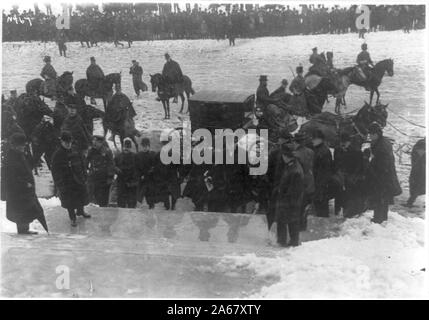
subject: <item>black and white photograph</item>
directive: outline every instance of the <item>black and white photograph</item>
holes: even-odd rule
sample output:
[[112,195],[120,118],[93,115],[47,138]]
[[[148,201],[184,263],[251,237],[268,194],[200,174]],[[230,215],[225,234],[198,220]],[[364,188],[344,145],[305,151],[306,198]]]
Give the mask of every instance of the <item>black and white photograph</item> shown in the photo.
[[[222,315],[262,315],[264,300],[424,300],[429,299],[426,203],[426,160],[428,52],[426,18],[429,3],[422,1],[203,1],[72,1],[2,0],[1,109],[0,299],[135,299],[238,300],[230,304],[213,305],[211,309],[173,304],[162,311],[168,319],[185,315],[197,318],[207,313]],[[261,304],[245,303],[249,300],[261,300]]]

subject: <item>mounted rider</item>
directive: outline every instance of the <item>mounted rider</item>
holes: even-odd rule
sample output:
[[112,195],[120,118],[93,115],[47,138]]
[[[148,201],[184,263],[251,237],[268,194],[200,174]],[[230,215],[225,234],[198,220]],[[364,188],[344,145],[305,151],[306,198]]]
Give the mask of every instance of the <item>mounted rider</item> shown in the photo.
[[91,93],[91,103],[95,102],[93,101],[97,92],[102,92],[102,87],[103,81],[105,77],[104,73],[100,66],[96,64],[96,61],[94,57],[90,57],[90,65],[87,69],[86,72],[88,83],[89,89]]
[[166,63],[165,63],[162,71],[162,75],[166,81],[170,86],[171,90],[174,95],[174,98],[173,102],[177,104],[178,90],[179,92],[178,87],[183,81],[183,74],[179,64],[175,61],[171,59],[170,55],[166,52],[165,55]]
[[318,54],[318,50],[316,46],[311,50],[313,51],[311,55],[310,56],[309,61],[312,65],[309,69],[309,73],[319,74],[317,75],[322,76],[326,73],[328,73],[326,62],[326,60],[323,53],[322,54]]
[[373,61],[372,61],[369,53],[367,50],[367,44],[363,43],[361,46],[362,51],[358,54],[356,61],[358,66],[359,75],[363,78],[364,81],[369,81],[371,77],[371,72],[372,68],[370,67],[374,67]]
[[301,65],[296,67],[296,71],[297,75],[296,76],[292,81],[289,87],[289,89],[295,96],[299,96],[300,95],[304,92],[305,88],[305,81],[303,75],[303,68]]
[[54,99],[56,99],[56,85],[57,73],[54,68],[51,64],[51,57],[49,56],[45,56],[43,60],[45,63],[45,65],[42,70],[40,76],[45,80],[44,84],[43,89],[45,95],[50,96]]
[[265,113],[265,110],[266,106],[270,104],[274,104],[280,100],[277,98],[270,97],[269,91],[267,87],[267,82],[268,80],[266,75],[261,75],[259,79],[260,84],[259,85],[257,89],[256,96],[256,103],[257,107],[260,107]]
[[123,92],[122,94],[121,88],[119,84],[115,84],[115,93],[112,97],[108,105],[106,110],[105,121],[114,124],[122,123],[124,121],[128,118],[132,119],[137,115],[130,100]]

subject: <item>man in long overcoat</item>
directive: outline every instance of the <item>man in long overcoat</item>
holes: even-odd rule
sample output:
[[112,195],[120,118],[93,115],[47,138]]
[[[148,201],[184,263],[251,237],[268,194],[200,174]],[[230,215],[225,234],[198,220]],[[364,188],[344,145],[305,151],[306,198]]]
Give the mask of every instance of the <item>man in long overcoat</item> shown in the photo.
[[376,223],[381,223],[388,219],[388,210],[389,206],[393,201],[393,197],[401,194],[402,192],[397,175],[395,165],[395,161],[391,143],[383,136],[383,132],[381,126],[375,122],[370,125],[368,130],[371,143],[371,148],[372,158],[369,164],[367,185],[370,189],[370,200],[374,210],[374,216],[372,221]]
[[131,66],[130,71],[129,73],[132,75],[133,85],[137,97],[139,97],[141,91],[143,92],[148,90],[148,89],[147,85],[143,82],[142,78],[143,74],[143,70],[142,68],[136,60],[132,60],[133,65]]
[[88,179],[91,192],[90,193],[94,198],[96,203],[101,207],[106,207],[108,204],[110,187],[112,183],[115,172],[115,166],[112,152],[110,149],[103,136],[95,135],[92,142],[92,146],[89,150],[87,158],[87,162],[89,171],[89,179]]
[[[299,236],[301,221],[301,207],[304,194],[304,174],[301,166],[295,157],[291,148],[286,144],[281,145],[281,161],[277,161],[277,166],[275,171],[279,178],[278,184],[273,191],[273,196],[275,211],[275,220],[277,223],[277,241],[280,246],[299,246]],[[289,243],[287,243],[288,230],[290,239]]]
[[29,230],[30,223],[34,220],[44,216],[43,210],[37,198],[35,191],[35,183],[30,164],[24,155],[27,138],[23,133],[15,133],[10,138],[10,148],[6,150],[1,169],[2,177],[1,181],[2,185],[2,200],[6,200],[6,215],[7,219],[17,224],[17,230],[18,234],[38,234]]
[[315,183],[315,191],[313,201],[315,211],[317,216],[322,217],[329,217],[329,190],[333,172],[333,162],[331,153],[325,142],[325,136],[321,130],[315,130],[312,135],[312,139],[314,155],[314,164],[313,171]]
[[89,200],[87,186],[87,175],[85,162],[83,156],[72,148],[72,137],[71,132],[63,131],[60,138],[61,144],[52,157],[52,174],[54,182],[58,190],[62,207],[67,209],[73,227],[77,226],[76,220],[76,216],[82,216],[85,218],[90,218],[91,216],[84,212],[84,206],[88,204]]
[[302,231],[306,230],[307,224],[306,209],[305,211],[307,205],[312,203],[312,197],[315,190],[313,170],[314,164],[314,153],[311,149],[306,146],[307,136],[305,133],[297,133],[294,137],[294,155],[301,165],[303,169],[304,175],[304,191],[303,202],[301,208],[301,229]]

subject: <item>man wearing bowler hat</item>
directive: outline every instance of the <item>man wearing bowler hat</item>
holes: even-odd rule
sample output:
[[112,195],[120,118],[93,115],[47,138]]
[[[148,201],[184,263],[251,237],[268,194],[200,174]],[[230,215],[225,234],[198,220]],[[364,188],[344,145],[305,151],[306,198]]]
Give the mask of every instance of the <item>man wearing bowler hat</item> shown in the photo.
[[72,226],[75,227],[77,226],[76,216],[82,216],[85,218],[90,218],[91,216],[84,212],[84,206],[88,204],[89,200],[87,188],[87,177],[85,161],[81,154],[72,149],[72,144],[73,138],[71,133],[66,131],[61,132],[60,140],[61,144],[52,157],[52,176],[58,191],[62,207],[67,209]]

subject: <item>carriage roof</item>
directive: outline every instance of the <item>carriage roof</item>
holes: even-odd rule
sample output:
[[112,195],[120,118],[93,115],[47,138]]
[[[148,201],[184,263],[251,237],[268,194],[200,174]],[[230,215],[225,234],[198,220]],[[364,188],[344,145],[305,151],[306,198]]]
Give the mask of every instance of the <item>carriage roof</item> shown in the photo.
[[189,101],[199,102],[214,103],[246,103],[250,101],[248,100],[254,99],[254,93],[235,91],[209,90],[203,90],[196,93],[196,94],[189,98]]

